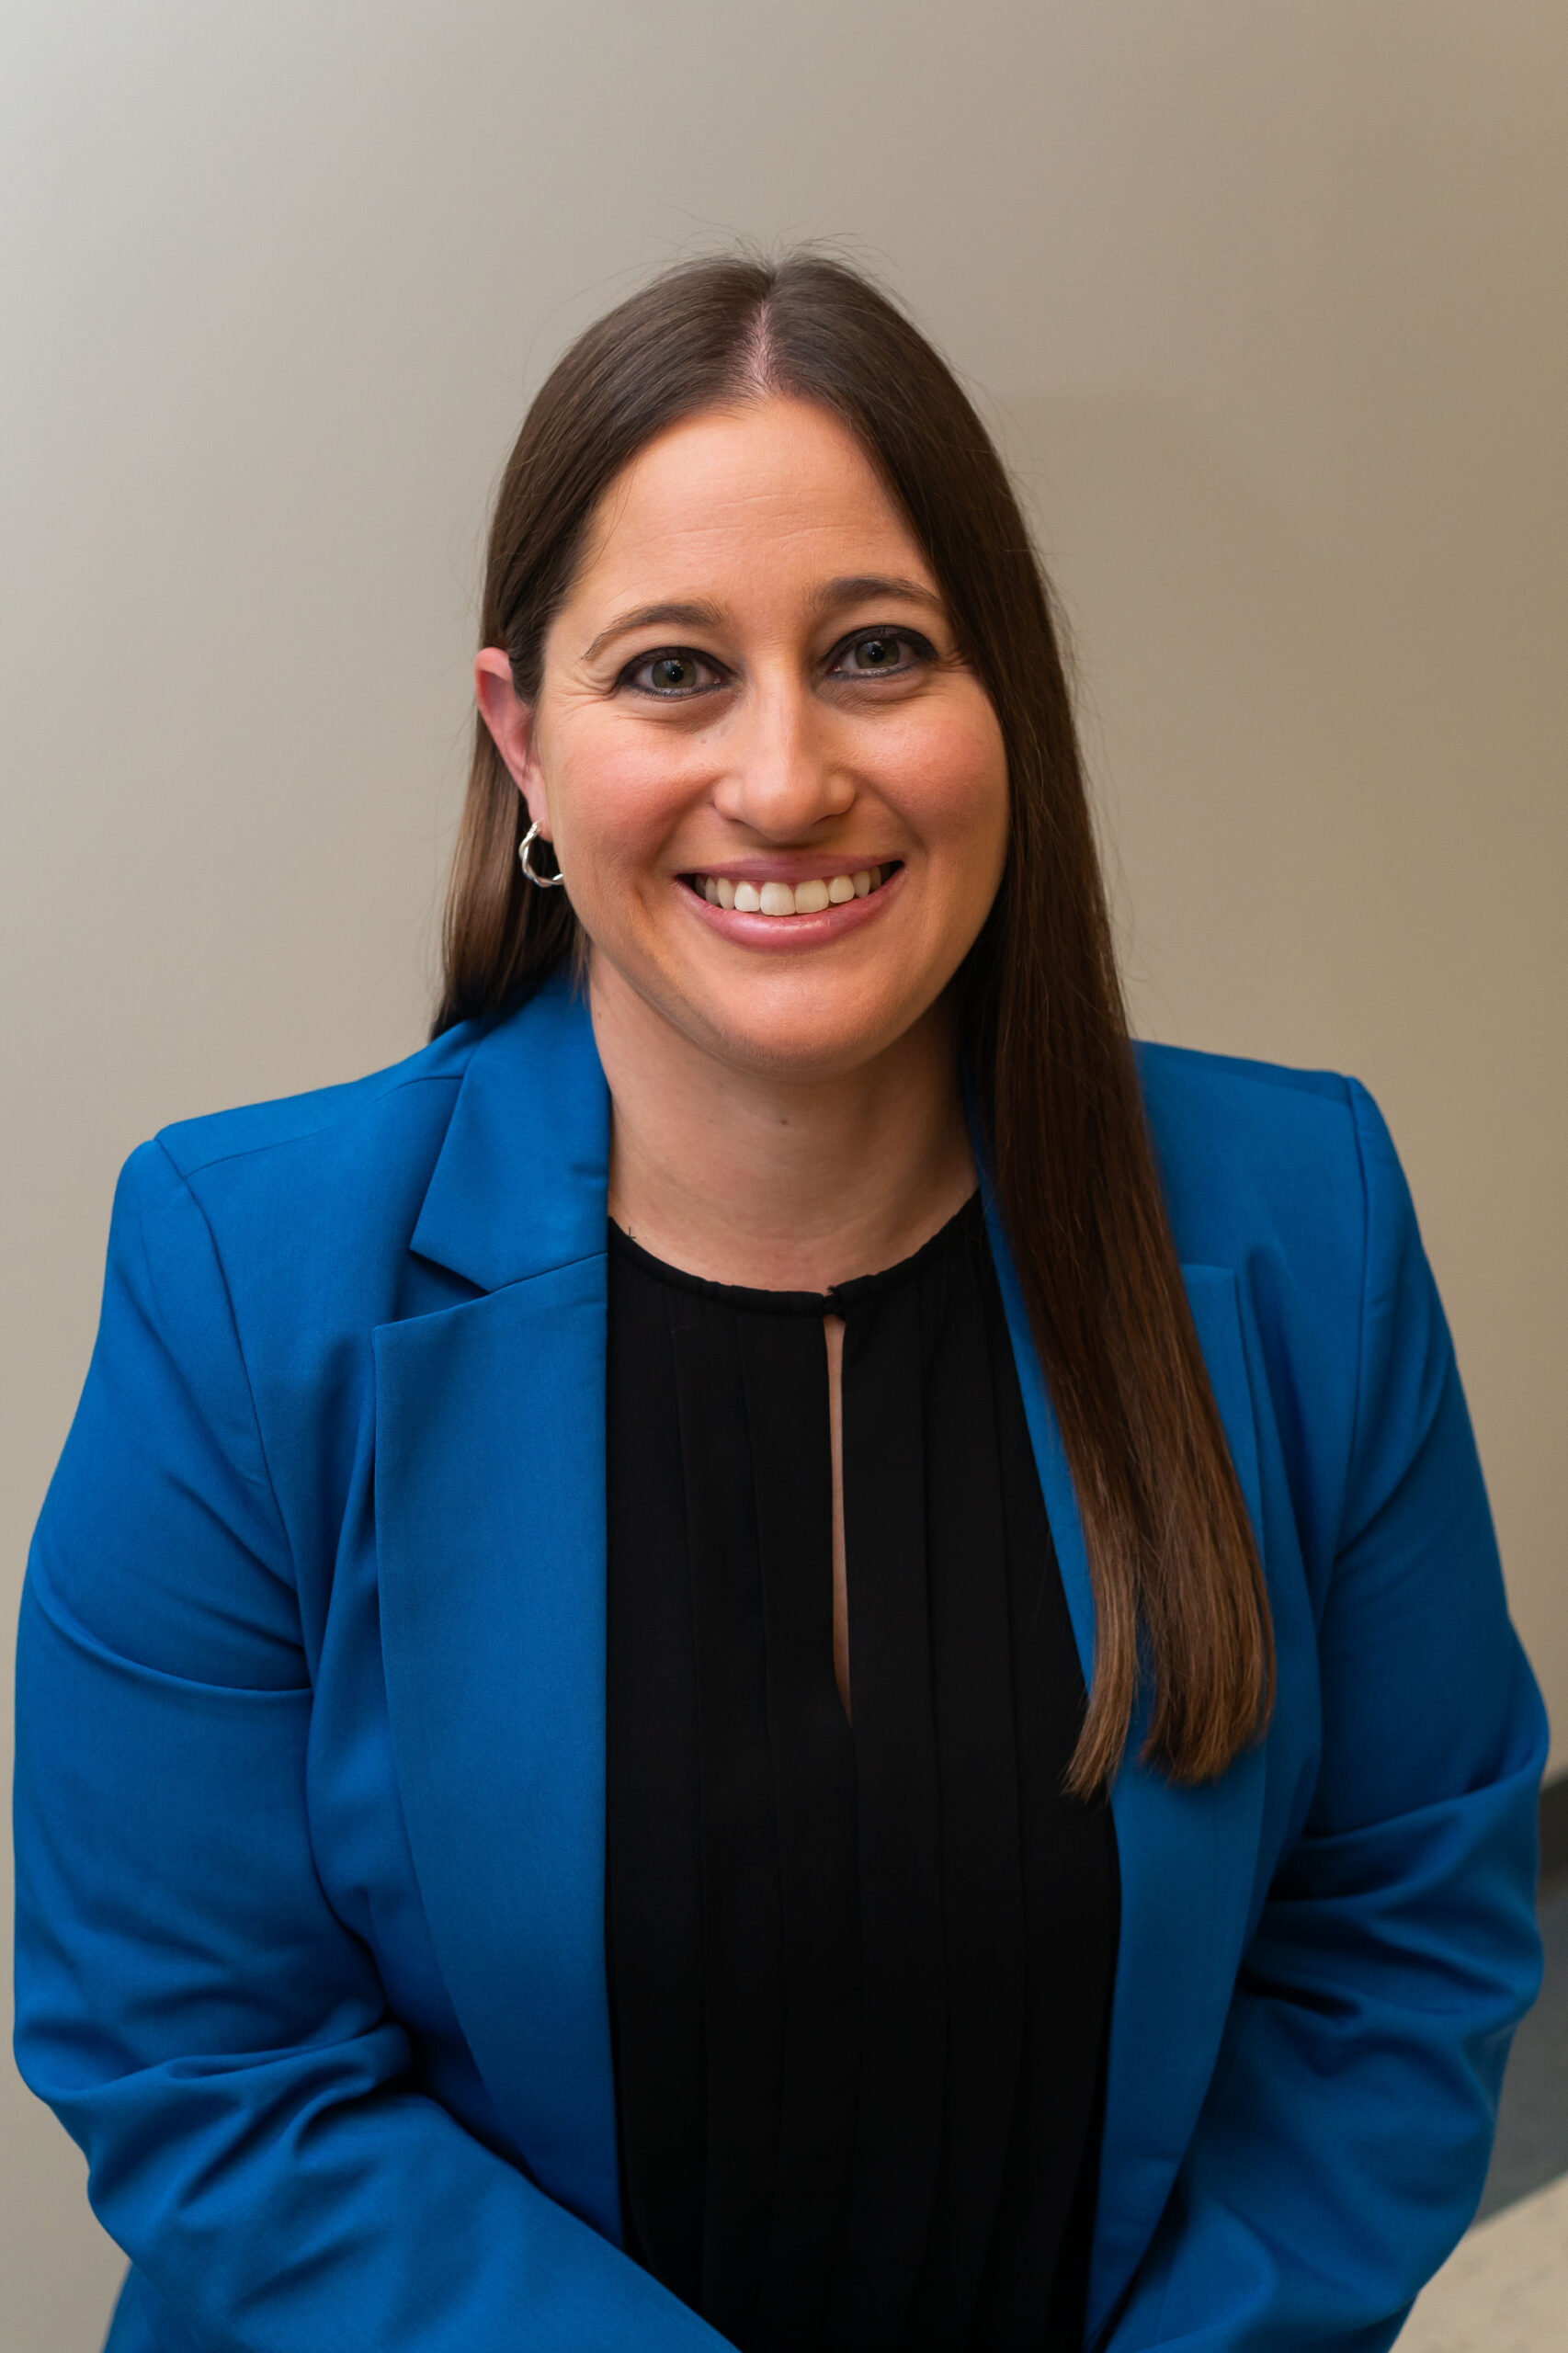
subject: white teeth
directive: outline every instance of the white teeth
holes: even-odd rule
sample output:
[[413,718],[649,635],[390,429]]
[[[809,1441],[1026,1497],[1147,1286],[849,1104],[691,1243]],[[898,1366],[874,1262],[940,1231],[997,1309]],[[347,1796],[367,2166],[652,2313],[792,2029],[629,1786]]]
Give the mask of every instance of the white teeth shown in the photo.
[[786,882],[769,880],[761,883],[705,876],[693,876],[694,883],[708,904],[745,913],[759,913],[773,918],[819,913],[866,896],[878,888],[890,870],[881,866],[824,877],[809,878],[792,888]]

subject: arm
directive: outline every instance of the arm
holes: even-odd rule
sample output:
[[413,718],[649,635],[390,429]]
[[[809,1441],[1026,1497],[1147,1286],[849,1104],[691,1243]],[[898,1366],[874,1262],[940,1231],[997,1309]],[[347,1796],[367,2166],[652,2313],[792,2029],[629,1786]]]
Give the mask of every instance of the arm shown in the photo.
[[219,1263],[200,1211],[166,1157],[153,1145],[132,1158],[117,1197],[102,1324],[85,1391],[36,1538],[23,1605],[17,1686],[17,2055],[28,2082],[52,2105],[88,2156],[92,2203],[186,2338],[203,2353],[315,2353],[372,2346],[381,2353],[550,2353],[621,2346],[709,2353],[722,2342],[647,2275],[415,2088],[408,2040],[388,2006],[372,1956],[332,1911],[314,1867],[304,1793],[312,1706],[292,1575]]
[[1356,1439],[1339,1544],[1319,1631],[1324,1752],[1304,1834],[1278,1870],[1236,1987],[1212,2086],[1158,2233],[1108,2343],[1118,2353],[1384,2353],[1418,2290],[1468,2224],[1483,2183],[1507,2043],[1540,1980],[1534,1910],[1536,1805],[1547,1735],[1540,1699],[1509,1624],[1483,1486],[1448,1332],[1392,1147],[1375,1105],[1352,1086],[1367,1195],[1368,1230]]

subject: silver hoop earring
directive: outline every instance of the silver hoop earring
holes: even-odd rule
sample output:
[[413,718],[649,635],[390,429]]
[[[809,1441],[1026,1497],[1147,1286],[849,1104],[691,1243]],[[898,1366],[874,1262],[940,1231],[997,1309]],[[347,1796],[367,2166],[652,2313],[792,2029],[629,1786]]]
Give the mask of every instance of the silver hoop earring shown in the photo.
[[530,847],[540,835],[538,822],[530,824],[518,847],[518,858],[523,872],[529,881],[540,889],[558,888],[564,881],[563,873],[559,871],[553,876],[541,875],[533,869],[529,857]]

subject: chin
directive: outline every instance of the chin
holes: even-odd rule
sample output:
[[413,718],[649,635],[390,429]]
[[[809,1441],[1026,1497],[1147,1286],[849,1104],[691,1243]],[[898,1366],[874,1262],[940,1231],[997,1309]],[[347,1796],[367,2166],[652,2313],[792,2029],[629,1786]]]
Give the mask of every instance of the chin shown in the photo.
[[739,1070],[789,1083],[807,1085],[839,1079],[876,1060],[917,1023],[919,1015],[890,1009],[879,1018],[879,1008],[842,1002],[829,1006],[791,1006],[742,1010],[733,1006],[702,1008],[701,1020],[720,1058]]

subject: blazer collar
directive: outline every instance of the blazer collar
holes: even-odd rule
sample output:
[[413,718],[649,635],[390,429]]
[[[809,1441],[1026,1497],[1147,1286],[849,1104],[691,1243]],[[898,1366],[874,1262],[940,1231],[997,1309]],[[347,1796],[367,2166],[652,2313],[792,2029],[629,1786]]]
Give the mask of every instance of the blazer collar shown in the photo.
[[586,1007],[562,976],[483,1034],[472,1051],[410,1246],[474,1285],[483,1296],[377,1328],[375,1506],[382,1649],[393,1752],[414,1866],[448,1994],[507,2136],[543,2190],[613,2240],[620,2234],[612,2063],[604,1951],[606,1211],[609,1106]]
[[609,1101],[585,1002],[567,972],[552,975],[522,1007],[497,1021],[475,1045],[411,1242],[411,1249],[488,1291],[575,1262],[604,1250],[609,1141]]
[[[1120,1923],[1110,2029],[1098,2201],[1091,2258],[1085,2342],[1096,2345],[1108,2331],[1165,2207],[1208,2088],[1251,1924],[1265,1777],[1262,1744],[1244,1754],[1219,1782],[1180,1790],[1139,1757],[1149,1702],[1144,1693],[1111,1794],[1120,1877]],[[1046,1508],[1086,1684],[1093,1676],[1095,1614],[1086,1544],[1061,1430],[1033,1344],[1006,1232],[987,1187],[988,1224]],[[1265,1523],[1254,1394],[1238,1285],[1231,1268],[1185,1264],[1182,1269],[1199,1337],[1253,1526],[1260,1542]]]

